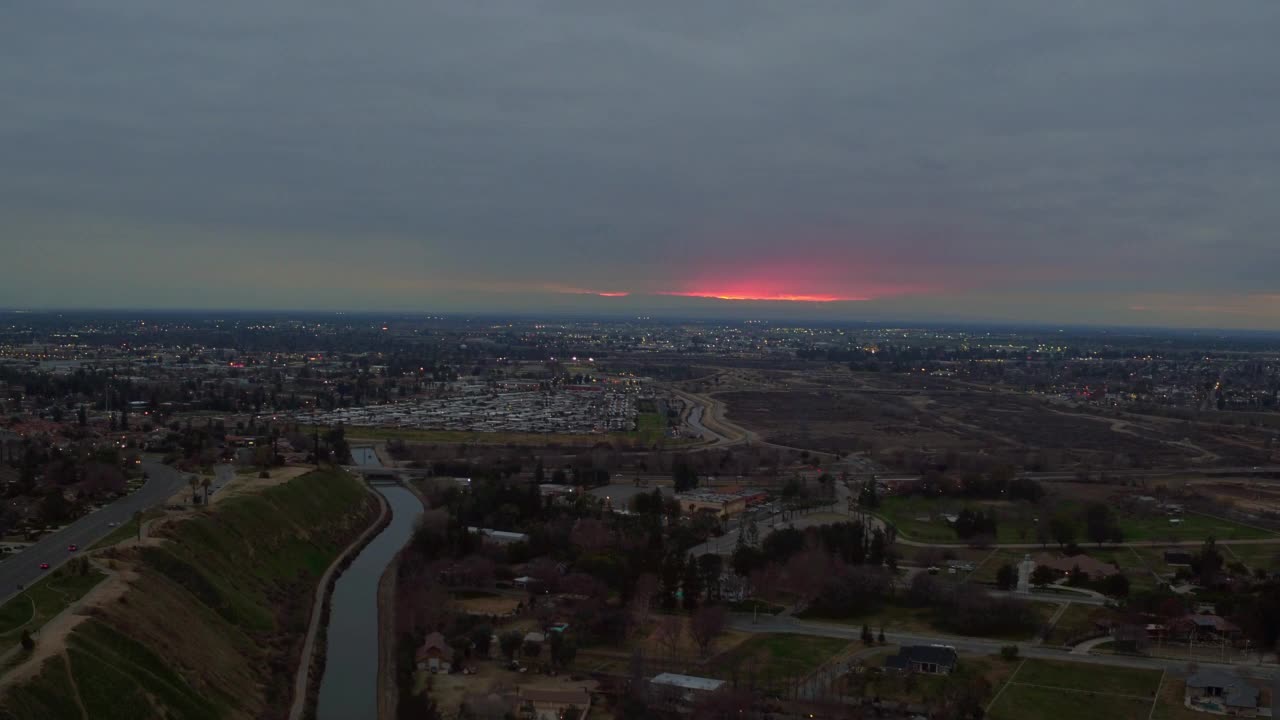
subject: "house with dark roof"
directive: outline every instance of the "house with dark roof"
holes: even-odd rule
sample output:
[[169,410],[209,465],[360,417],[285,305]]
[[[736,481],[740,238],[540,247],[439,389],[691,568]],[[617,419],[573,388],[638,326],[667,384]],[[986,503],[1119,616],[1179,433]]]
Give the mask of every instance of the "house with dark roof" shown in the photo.
[[1190,614],[1173,621],[1170,626],[1170,635],[1176,639],[1186,639],[1193,638],[1199,641],[1214,641],[1227,640],[1232,641],[1239,637],[1242,632],[1240,628],[1226,619],[1216,615],[1206,614]]
[[1070,556],[1041,553],[1034,558],[1037,565],[1051,568],[1059,573],[1066,575],[1077,569],[1093,580],[1100,580],[1118,574],[1119,570],[1115,565],[1107,563],[1083,554]]
[[896,655],[887,657],[884,668],[904,672],[914,672],[932,674],[950,674],[958,665],[958,657],[954,647],[941,645],[902,646]]
[[1201,668],[1187,678],[1184,694],[1184,702],[1187,707],[1197,711],[1245,717],[1257,717],[1259,708],[1260,691],[1249,681],[1237,675],[1218,668]]

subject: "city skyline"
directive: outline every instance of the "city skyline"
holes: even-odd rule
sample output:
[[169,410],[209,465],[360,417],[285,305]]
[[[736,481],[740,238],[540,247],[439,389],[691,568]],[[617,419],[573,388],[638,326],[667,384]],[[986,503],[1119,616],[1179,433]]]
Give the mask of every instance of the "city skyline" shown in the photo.
[[10,109],[0,118],[0,256],[5,257],[0,307],[132,307],[657,314],[862,321],[993,322],[1271,329],[1280,327],[1275,166],[1280,55],[1272,41],[1280,9],[1259,1],[1220,7],[1176,1],[1157,19],[1141,8],[1100,4],[1050,8],[991,1],[955,8],[889,3],[767,6],[654,4],[611,10],[580,2],[424,7],[398,2],[370,11],[286,2],[183,8],[145,0],[125,0],[105,8],[82,3],[16,8],[0,32],[11,61],[0,67],[0,92]]

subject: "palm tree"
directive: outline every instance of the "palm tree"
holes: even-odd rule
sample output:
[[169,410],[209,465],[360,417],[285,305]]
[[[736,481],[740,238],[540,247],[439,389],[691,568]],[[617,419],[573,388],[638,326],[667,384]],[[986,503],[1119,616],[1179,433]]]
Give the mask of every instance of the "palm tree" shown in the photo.
[[190,486],[192,495],[191,495],[193,504],[196,502],[197,498],[196,490],[200,483],[199,479],[193,475],[188,478],[188,485]]
[[212,479],[205,475],[200,482],[200,486],[203,490],[204,504],[208,505],[208,499],[209,489],[212,483]]

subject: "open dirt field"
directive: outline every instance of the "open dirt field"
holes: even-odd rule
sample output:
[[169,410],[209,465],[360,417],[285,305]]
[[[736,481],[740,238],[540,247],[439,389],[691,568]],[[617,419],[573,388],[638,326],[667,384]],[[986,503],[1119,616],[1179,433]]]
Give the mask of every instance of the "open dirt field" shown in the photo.
[[514,611],[521,601],[517,598],[498,595],[491,596],[457,598],[455,602],[458,608],[466,613],[480,615],[494,615],[501,616]]
[[755,432],[770,442],[813,450],[870,452],[889,466],[901,467],[904,453],[923,453],[936,458],[951,453],[983,454],[1032,470],[1069,470],[1084,464],[1098,470],[1264,464],[1272,457],[1266,445],[1270,430],[1242,424],[1229,424],[1221,418],[1187,421],[1115,411],[1096,411],[1055,400],[935,378],[904,376],[877,376],[830,372],[819,377],[780,371],[781,378],[744,377],[741,373],[724,373],[706,390],[727,406],[729,419]]

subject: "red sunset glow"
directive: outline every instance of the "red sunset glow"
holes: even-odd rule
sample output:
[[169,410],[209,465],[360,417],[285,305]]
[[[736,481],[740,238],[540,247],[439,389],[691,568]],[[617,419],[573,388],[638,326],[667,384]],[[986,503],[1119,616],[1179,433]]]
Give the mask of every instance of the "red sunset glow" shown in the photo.
[[929,292],[930,288],[922,284],[892,282],[893,273],[885,268],[878,268],[865,261],[857,263],[834,261],[824,263],[811,261],[785,260],[770,262],[755,260],[733,266],[723,267],[712,273],[703,272],[681,283],[682,287],[657,293],[662,295],[735,301],[792,302],[819,303],[866,301],[889,297]]
[[660,294],[672,296],[704,298],[738,301],[776,301],[799,302],[815,302],[858,301],[870,299],[865,297],[855,297],[821,294],[758,293],[754,292],[687,291],[683,292],[665,292]]

